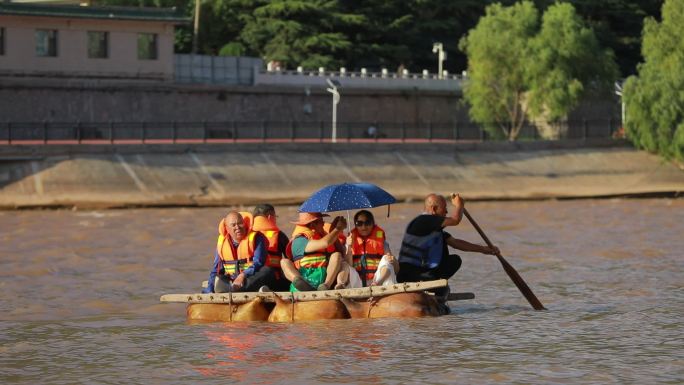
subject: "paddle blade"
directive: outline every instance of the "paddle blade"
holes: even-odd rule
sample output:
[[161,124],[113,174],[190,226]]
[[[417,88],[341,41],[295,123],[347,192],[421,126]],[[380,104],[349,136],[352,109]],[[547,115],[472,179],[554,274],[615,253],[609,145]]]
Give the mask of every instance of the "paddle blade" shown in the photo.
[[[546,310],[522,278],[517,272],[500,254],[496,254],[506,273],[535,310]],[[486,235],[477,223],[471,216],[468,211],[464,208],[464,214],[482,238],[489,247],[493,247],[493,245]]]
[[501,256],[497,254],[497,257],[502,265],[505,271],[524,296],[535,310],[547,310],[533,293],[526,283],[513,267]]

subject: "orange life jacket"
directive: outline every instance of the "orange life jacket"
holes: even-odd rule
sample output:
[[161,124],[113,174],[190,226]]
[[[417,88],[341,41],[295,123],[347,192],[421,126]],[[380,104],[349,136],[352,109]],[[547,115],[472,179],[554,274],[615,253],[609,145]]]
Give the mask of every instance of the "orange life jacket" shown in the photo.
[[[308,227],[299,225],[296,225],[294,229],[292,234],[291,239],[293,239],[299,234],[308,230]],[[346,237],[343,231],[340,231],[338,235],[338,239],[342,245],[346,244]],[[324,229],[326,233],[330,233],[331,231],[331,223],[324,223]],[[331,251],[332,252],[335,250]]]
[[268,246],[267,250],[268,254],[264,264],[280,271],[280,261],[282,257],[282,252],[279,248],[279,238],[280,230],[274,222],[263,216],[258,216],[253,218],[252,230],[260,232],[265,236],[268,241]]
[[318,233],[304,226],[296,226],[292,239],[288,244],[286,251],[286,255],[293,260],[294,265],[297,269],[304,268],[327,268],[328,264],[328,258],[330,254],[335,251],[334,245],[331,245],[324,249],[311,252],[305,252],[304,256],[294,259],[291,248],[295,239],[301,236],[305,237],[309,240],[317,240],[322,238]]
[[254,248],[255,238],[258,233],[250,230],[251,218],[251,214],[247,213],[240,213],[243,217],[247,233],[247,236],[239,243],[237,248],[233,245],[232,238],[229,234],[225,223],[225,219],[221,220],[218,227],[219,235],[217,241],[217,252],[221,261],[218,268],[217,274],[219,273],[222,266],[225,274],[229,276],[242,271],[251,266],[253,262]]
[[232,238],[229,236],[225,237],[220,235],[217,242],[217,247],[224,271],[225,274],[229,276],[242,271],[248,268],[253,264],[254,246],[254,238],[260,233],[252,231],[239,243],[237,248],[233,245]]
[[250,231],[250,230],[253,226],[253,215],[249,212],[242,211],[238,213],[242,216],[244,225],[245,225],[246,231]]
[[[344,231],[340,231],[338,235],[338,239],[343,246],[344,244],[345,246],[347,237],[344,233]],[[328,233],[332,232],[331,231],[331,223],[324,223],[324,230]]]
[[359,273],[365,287],[368,282],[372,282],[375,273],[382,257],[385,253],[384,249],[385,237],[385,231],[376,224],[367,238],[362,238],[355,227],[351,233],[352,241],[351,245],[352,249],[353,266]]

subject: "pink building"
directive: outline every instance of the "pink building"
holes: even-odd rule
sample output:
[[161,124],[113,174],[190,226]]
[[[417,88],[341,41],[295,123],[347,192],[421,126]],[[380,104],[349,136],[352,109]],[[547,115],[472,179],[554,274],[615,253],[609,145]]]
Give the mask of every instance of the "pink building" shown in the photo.
[[174,76],[174,25],[190,22],[188,18],[184,17],[174,9],[119,7],[104,7],[69,5],[54,5],[0,2],[0,76],[61,77],[132,79],[142,79],[172,81]]

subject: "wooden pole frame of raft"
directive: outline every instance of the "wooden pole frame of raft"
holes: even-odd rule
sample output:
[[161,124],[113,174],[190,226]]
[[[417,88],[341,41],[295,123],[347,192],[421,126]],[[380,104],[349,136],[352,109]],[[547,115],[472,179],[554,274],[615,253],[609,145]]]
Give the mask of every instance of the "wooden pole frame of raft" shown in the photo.
[[[447,287],[447,280],[416,282],[408,282],[385,286],[375,286],[359,288],[319,291],[295,292],[242,292],[199,294],[165,294],[160,297],[160,302],[199,303],[228,304],[239,304],[248,302],[259,297],[268,302],[275,302],[274,296],[276,295],[284,300],[304,301],[331,300],[343,298],[356,299],[363,299],[400,293],[421,291],[429,289]],[[470,293],[460,293],[456,299],[471,299],[475,297]]]

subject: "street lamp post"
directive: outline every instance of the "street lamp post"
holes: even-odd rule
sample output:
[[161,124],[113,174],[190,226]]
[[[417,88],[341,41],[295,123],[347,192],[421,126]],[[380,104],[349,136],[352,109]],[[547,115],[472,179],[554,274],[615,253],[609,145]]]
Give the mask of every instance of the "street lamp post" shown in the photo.
[[327,77],[326,81],[330,87],[326,90],[331,93],[333,98],[332,111],[332,143],[336,143],[337,139],[337,130],[336,126],[337,118],[337,105],[340,101],[340,95],[337,89],[340,85],[339,81],[328,78]]
[[619,96],[620,97],[621,107],[621,128],[624,129],[625,127],[625,105],[624,101],[622,85],[618,82],[615,82],[615,94]]
[[445,52],[443,48],[443,44],[441,42],[433,43],[433,47],[432,52],[438,54],[438,77],[439,79],[443,79],[444,75],[443,74],[443,62],[446,61],[447,57],[447,53]]
[[195,0],[195,7],[193,28],[192,51],[193,55],[198,53],[198,42],[199,24],[201,4],[201,0]]

